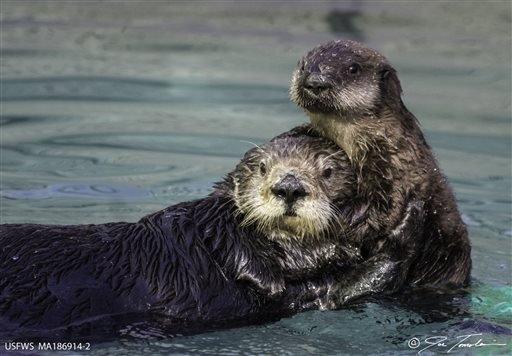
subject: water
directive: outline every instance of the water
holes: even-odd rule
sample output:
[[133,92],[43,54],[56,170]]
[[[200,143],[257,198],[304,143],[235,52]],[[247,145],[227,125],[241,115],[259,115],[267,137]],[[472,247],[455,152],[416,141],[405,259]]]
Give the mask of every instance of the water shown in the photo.
[[[340,36],[362,40],[383,52],[399,71],[408,107],[417,115],[440,163],[455,191],[473,243],[473,282],[466,295],[453,300],[447,314],[442,300],[428,297],[408,303],[373,301],[339,311],[303,313],[272,323],[187,336],[168,335],[162,325],[138,324],[127,326],[124,337],[110,342],[93,342],[91,354],[409,354],[426,347],[425,338],[445,335],[447,347],[435,346],[425,352],[445,353],[465,335],[478,334],[467,341],[507,344],[453,349],[451,353],[506,354],[511,351],[512,305],[511,252],[511,51],[510,47],[511,11],[509,2],[448,2],[442,3],[362,2],[260,2],[179,2],[169,5],[159,2],[1,2],[2,25],[0,142],[1,146],[0,219],[2,223],[100,223],[110,221],[132,221],[171,204],[205,196],[254,143],[261,143],[307,119],[289,100],[287,92],[291,73],[300,56],[312,46]],[[465,312],[454,313],[457,304]]]

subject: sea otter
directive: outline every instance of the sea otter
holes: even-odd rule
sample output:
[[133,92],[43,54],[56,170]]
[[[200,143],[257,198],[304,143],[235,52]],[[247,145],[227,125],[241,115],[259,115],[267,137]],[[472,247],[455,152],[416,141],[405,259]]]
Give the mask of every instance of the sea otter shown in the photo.
[[[292,101],[304,109],[310,118],[311,124],[297,128],[280,136],[308,134],[324,136],[331,139],[346,152],[357,175],[357,199],[353,199],[353,205],[359,213],[351,224],[350,242],[360,247],[365,258],[372,258],[402,262],[396,273],[401,278],[406,274],[405,285],[437,285],[444,284],[465,285],[470,281],[471,259],[471,249],[466,227],[458,211],[454,195],[438,165],[414,115],[407,109],[401,98],[401,86],[395,70],[382,54],[357,42],[346,40],[337,40],[318,46],[307,53],[300,61],[293,75],[290,91]],[[412,255],[396,246],[396,234],[389,233],[399,225],[410,201],[423,202],[424,222],[423,234],[416,236],[410,241],[399,239],[401,246],[420,244],[418,253]]]
[[[178,204],[147,216],[135,223],[118,222],[95,225],[60,225],[6,224],[0,226],[0,331],[3,339],[31,335],[50,337],[69,335],[69,328],[87,324],[99,324],[101,320],[152,314],[187,323],[244,319],[321,306],[332,286],[336,285],[338,289],[353,288],[351,283],[346,284],[343,271],[359,260],[359,251],[351,246],[344,233],[342,220],[352,209],[351,200],[355,193],[355,175],[346,156],[336,145],[324,138],[300,135],[279,139],[251,150],[209,197]],[[412,205],[410,213],[404,221],[402,233],[415,235],[421,210]]]

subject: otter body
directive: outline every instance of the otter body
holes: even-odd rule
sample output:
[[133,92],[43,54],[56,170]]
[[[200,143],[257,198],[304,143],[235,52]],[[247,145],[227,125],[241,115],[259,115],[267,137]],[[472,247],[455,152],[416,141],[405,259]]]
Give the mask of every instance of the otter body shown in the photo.
[[[402,261],[401,275],[405,275],[405,285],[430,285],[449,284],[464,285],[469,282],[471,269],[470,246],[466,228],[459,214],[454,195],[438,166],[413,114],[407,109],[401,99],[401,87],[395,70],[381,54],[357,42],[340,40],[327,43],[313,49],[302,58],[293,76],[291,88],[291,98],[310,115],[311,124],[293,130],[283,136],[299,134],[320,135],[331,139],[346,152],[357,174],[357,197],[354,201],[354,209],[358,217],[351,222],[352,238],[357,241],[367,258],[386,255],[392,259]],[[422,202],[425,216],[423,233],[408,241],[393,233],[403,219],[407,205],[412,201]]]
[[[0,226],[0,326],[5,337],[43,330],[55,336],[54,332],[85,323],[95,323],[104,318],[154,314],[182,322],[217,322],[280,314],[307,307],[318,307],[317,299],[338,279],[330,278],[359,259],[358,251],[350,248],[339,228],[341,211],[350,204],[355,177],[347,159],[336,146],[323,138],[299,136],[284,138],[249,151],[237,167],[210,197],[175,205],[145,217],[135,223],[120,222],[97,225],[56,225],[8,224]],[[311,291],[308,280],[314,281],[319,290]]]
[[[109,315],[154,312],[185,320],[206,320],[252,314],[256,309],[257,298],[236,285],[235,280],[245,273],[259,273],[263,271],[250,271],[250,262],[245,265],[239,261],[255,261],[259,258],[249,254],[258,252],[256,239],[239,229],[232,216],[235,207],[225,198],[207,198],[202,200],[180,204],[146,217],[135,223],[114,223],[99,225],[52,226],[48,225],[1,225],[2,253],[0,257],[0,324],[4,331],[20,328],[35,329],[56,329]],[[268,275],[268,284],[275,281]]]

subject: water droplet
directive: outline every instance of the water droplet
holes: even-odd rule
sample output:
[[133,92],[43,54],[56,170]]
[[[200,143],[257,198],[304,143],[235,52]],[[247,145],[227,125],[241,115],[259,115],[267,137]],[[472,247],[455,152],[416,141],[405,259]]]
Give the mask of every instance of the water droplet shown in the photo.
[[13,261],[17,261],[19,258],[19,256],[13,256],[12,259]]

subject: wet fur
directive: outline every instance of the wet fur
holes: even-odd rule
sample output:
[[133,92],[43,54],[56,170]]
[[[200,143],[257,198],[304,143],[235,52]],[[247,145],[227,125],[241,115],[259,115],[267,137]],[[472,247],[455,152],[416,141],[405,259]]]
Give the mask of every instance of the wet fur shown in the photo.
[[[235,171],[219,184],[216,192],[207,198],[175,205],[145,217],[135,223],[120,222],[96,225],[56,225],[6,224],[0,226],[0,328],[3,338],[31,335],[56,336],[85,324],[96,325],[106,318],[125,320],[137,315],[159,315],[181,324],[263,319],[318,305],[319,296],[327,297],[327,286],[336,282],[329,275],[342,275],[343,270],[359,259],[358,250],[348,248],[342,233],[329,225],[324,226],[326,232],[314,237],[306,235],[296,238],[277,239],[265,235],[269,230],[259,228],[255,220],[244,223],[247,214],[237,206],[241,199],[233,187],[255,178],[251,160],[271,157],[276,164],[298,155],[302,157],[315,146],[323,152],[322,159],[338,149],[323,138],[301,137],[285,138],[263,147],[265,152],[250,151]],[[338,185],[352,174],[347,160],[337,158],[337,172],[333,173],[333,183]],[[339,211],[346,202],[344,192],[333,192],[332,209]],[[312,294],[304,280],[312,279],[318,285],[318,291]],[[339,215],[331,215],[330,223],[334,224]]]
[[[350,202],[355,194],[355,173],[351,168],[347,156],[329,141],[319,138],[311,140],[285,138],[278,140],[274,140],[271,145],[255,148],[247,152],[240,163],[224,182],[217,185],[217,190],[232,196],[240,213],[245,214],[241,225],[254,224],[260,232],[271,238],[280,240],[293,239],[316,241],[334,238],[337,242],[343,239],[343,227],[341,223],[344,209],[352,204]],[[293,205],[297,218],[288,218],[284,216],[285,204],[270,191],[272,187],[288,174],[292,174],[297,177],[308,194]],[[330,172],[328,178],[322,176],[327,168]],[[265,168],[265,173],[260,172],[262,164]]]
[[[382,255],[389,255],[392,261],[404,261],[400,274],[406,273],[406,285],[434,285],[447,284],[464,285],[469,282],[471,269],[470,244],[465,226],[458,211],[454,195],[439,167],[425,139],[413,114],[408,111],[401,99],[401,86],[395,70],[381,54],[359,43],[339,40],[316,47],[304,56],[293,76],[291,90],[291,99],[304,109],[311,119],[311,124],[293,130],[283,136],[301,134],[318,135],[330,138],[346,151],[357,174],[358,193],[353,202],[358,217],[351,222],[352,240],[357,241],[367,259],[376,258]],[[423,233],[408,241],[403,235],[392,233],[404,218],[409,203],[415,201],[422,202],[425,216]],[[316,71],[321,73],[329,88],[315,99],[304,90],[304,82],[309,74]],[[348,75],[347,68],[353,63],[359,63],[362,69],[358,76]]]

